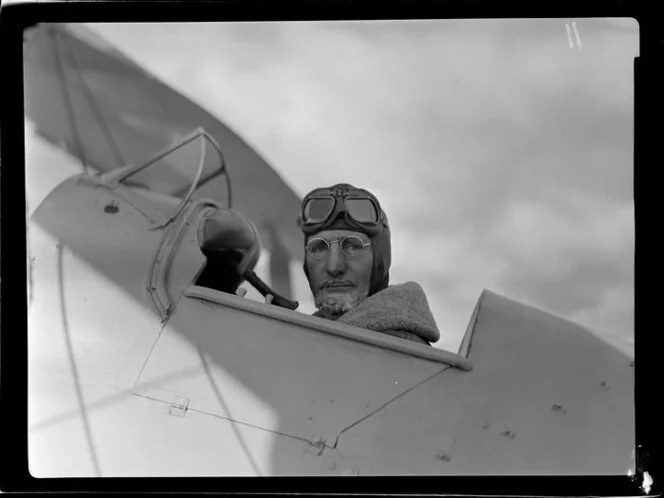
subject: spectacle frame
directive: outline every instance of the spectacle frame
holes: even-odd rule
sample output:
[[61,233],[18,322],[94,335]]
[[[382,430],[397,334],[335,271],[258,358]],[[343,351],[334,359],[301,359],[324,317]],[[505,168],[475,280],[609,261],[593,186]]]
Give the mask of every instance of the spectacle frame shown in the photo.
[[314,258],[323,258],[328,254],[333,243],[338,243],[343,254],[349,257],[357,257],[363,252],[366,247],[371,245],[371,242],[364,242],[360,237],[354,236],[347,236],[342,238],[329,241],[323,238],[313,238],[308,241],[305,249],[307,254]]

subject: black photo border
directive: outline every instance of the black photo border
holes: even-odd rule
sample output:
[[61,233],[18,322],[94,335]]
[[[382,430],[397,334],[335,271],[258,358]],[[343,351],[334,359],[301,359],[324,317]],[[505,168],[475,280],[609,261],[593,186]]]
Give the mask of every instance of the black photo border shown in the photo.
[[[474,0],[405,1],[397,2],[328,1],[290,2],[237,0],[225,1],[78,2],[15,4],[3,7],[0,16],[0,52],[2,56],[1,154],[0,159],[1,202],[0,251],[1,270],[0,417],[2,460],[0,467],[1,491],[64,492],[101,491],[196,492],[343,495],[347,494],[481,496],[637,496],[646,494],[642,486],[645,471],[654,479],[650,495],[660,493],[662,474],[658,471],[661,451],[658,371],[656,367],[660,332],[658,284],[661,280],[662,266],[654,254],[658,247],[655,238],[660,226],[659,184],[663,136],[661,91],[664,81],[657,66],[664,66],[664,9],[655,2],[614,0],[525,2]],[[24,152],[22,31],[38,22],[184,22],[237,21],[489,18],[546,18],[602,17],[633,17],[639,22],[640,52],[634,63],[635,94],[634,193],[636,223],[635,300],[635,339],[636,467],[634,476],[594,476],[562,477],[534,476],[513,477],[489,476],[483,478],[459,476],[241,478],[85,478],[35,479],[28,472],[27,417],[27,288],[25,268],[26,241]]]

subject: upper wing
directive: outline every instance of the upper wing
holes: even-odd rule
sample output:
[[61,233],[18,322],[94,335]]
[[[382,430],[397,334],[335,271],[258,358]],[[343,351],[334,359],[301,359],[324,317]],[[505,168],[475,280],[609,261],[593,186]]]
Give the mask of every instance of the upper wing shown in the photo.
[[[295,223],[300,201],[297,195],[259,155],[231,130],[208,112],[159,80],[96,35],[79,25],[41,24],[26,33],[24,66],[26,115],[34,124],[36,132],[97,170],[104,172],[126,165],[144,161],[176,140],[202,126],[221,146],[232,183],[233,208],[245,214],[262,230],[266,224],[272,224],[292,258],[303,259],[302,236]],[[226,194],[225,178],[219,176],[203,187],[208,196],[221,200]],[[187,181],[174,170],[162,170],[159,180],[176,186]]]

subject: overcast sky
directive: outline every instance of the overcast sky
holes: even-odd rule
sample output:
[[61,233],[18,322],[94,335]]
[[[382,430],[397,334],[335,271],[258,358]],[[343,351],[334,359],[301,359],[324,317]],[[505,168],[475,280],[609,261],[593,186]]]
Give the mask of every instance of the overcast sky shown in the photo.
[[415,280],[424,287],[443,337],[438,346],[455,351],[483,287],[632,342],[634,329],[633,60],[638,54],[638,24],[633,20],[481,20],[149,25],[141,24],[87,25],[156,75],[218,117],[262,155],[301,197],[315,187],[346,181],[376,193],[389,217],[393,236],[391,283]]

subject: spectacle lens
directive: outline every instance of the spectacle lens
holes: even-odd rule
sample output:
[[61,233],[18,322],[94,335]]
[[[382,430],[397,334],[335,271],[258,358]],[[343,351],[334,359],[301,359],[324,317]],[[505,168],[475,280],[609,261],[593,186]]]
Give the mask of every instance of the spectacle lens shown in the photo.
[[327,255],[333,243],[339,243],[341,249],[344,254],[351,257],[357,256],[371,243],[366,243],[360,238],[356,236],[349,236],[339,240],[328,241],[324,239],[318,238],[310,239],[306,247],[306,252],[313,257],[323,257]]
[[321,222],[327,219],[334,207],[334,200],[331,198],[310,198],[304,206],[303,215],[304,213],[304,222],[313,223]]
[[329,251],[329,245],[327,241],[323,239],[311,239],[306,247],[306,251],[313,256],[318,256],[323,255]]
[[355,256],[362,252],[366,244],[359,237],[353,236],[348,236],[341,241],[341,248],[343,252],[349,256]]

